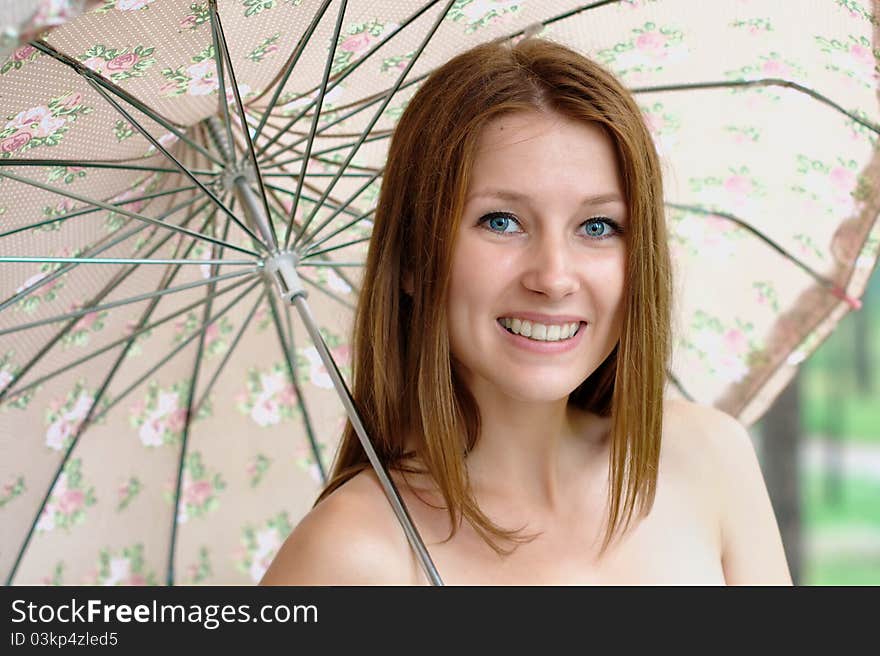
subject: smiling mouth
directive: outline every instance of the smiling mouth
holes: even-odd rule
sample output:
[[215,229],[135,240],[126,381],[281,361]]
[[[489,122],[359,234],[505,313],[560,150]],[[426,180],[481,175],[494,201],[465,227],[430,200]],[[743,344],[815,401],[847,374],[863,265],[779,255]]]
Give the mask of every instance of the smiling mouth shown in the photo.
[[539,342],[560,342],[569,340],[578,334],[585,322],[571,322],[561,325],[557,324],[549,325],[534,322],[508,318],[498,318],[498,323],[509,333]]

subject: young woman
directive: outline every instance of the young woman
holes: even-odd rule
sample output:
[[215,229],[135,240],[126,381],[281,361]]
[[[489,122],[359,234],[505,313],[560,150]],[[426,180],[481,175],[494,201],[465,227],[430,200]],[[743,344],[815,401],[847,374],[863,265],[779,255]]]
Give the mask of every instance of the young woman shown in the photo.
[[[387,466],[445,584],[791,584],[780,536],[749,435],[737,420],[713,408],[664,398],[670,348],[671,275],[660,170],[652,139],[629,92],[607,71],[574,51],[533,37],[513,46],[486,44],[460,55],[432,74],[408,104],[391,142],[355,323],[353,396],[378,455]],[[261,583],[299,585],[428,583],[349,422],[344,433],[331,479],[313,508],[287,539]]]

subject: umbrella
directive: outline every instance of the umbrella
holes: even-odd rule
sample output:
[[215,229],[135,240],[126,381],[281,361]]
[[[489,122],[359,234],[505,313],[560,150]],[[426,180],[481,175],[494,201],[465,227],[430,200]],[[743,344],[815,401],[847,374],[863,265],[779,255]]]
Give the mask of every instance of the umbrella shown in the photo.
[[[407,101],[427,74],[454,54],[483,41],[540,35],[574,47],[606,65],[634,91],[663,161],[677,300],[668,393],[719,407],[749,425],[755,421],[846,312],[856,309],[880,250],[876,4],[735,2],[458,0],[428,2],[281,0],[107,0],[16,48],[0,66],[0,472],[3,531],[0,565],[8,583],[182,584],[255,582],[318,493],[344,421],[352,421],[367,452],[370,446],[348,393],[350,324],[389,138]],[[394,510],[429,579],[441,580],[380,462],[371,458]]]

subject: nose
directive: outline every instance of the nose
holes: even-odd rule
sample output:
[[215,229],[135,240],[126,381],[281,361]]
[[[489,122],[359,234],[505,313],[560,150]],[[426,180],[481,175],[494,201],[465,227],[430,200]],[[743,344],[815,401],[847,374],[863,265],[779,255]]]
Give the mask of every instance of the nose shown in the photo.
[[557,300],[573,293],[578,290],[579,284],[573,259],[575,255],[570,244],[567,244],[565,238],[545,234],[536,239],[534,245],[525,255],[527,262],[526,272],[522,279],[525,287],[534,292],[546,295],[551,300]]

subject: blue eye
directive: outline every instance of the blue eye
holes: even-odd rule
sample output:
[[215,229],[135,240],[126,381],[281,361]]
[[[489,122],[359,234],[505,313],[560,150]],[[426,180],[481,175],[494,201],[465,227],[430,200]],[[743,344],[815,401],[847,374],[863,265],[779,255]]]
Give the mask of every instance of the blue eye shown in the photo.
[[511,222],[518,223],[516,219],[512,215],[499,212],[495,212],[482,217],[479,221],[480,224],[484,224],[488,226],[490,231],[494,232],[503,233],[508,232],[507,227],[510,226]]
[[[586,226],[587,236],[594,238],[595,241],[606,239],[612,236],[623,234],[623,230],[618,223],[607,217],[594,217],[584,222],[581,226]],[[478,221],[478,225],[483,225],[487,226],[488,230],[497,234],[512,234],[519,231],[507,229],[512,223],[518,225],[519,223],[517,219],[509,213],[501,212],[494,212],[481,217]],[[604,224],[610,229],[604,233],[592,230],[591,226]]]
[[[622,234],[622,230],[617,223],[610,219],[606,218],[591,218],[582,225],[587,226],[587,233],[589,236],[596,237],[600,239],[604,239],[614,235],[615,234]],[[610,232],[603,235],[590,231],[590,226],[604,224],[610,228]]]

